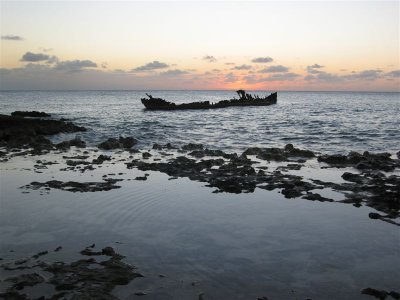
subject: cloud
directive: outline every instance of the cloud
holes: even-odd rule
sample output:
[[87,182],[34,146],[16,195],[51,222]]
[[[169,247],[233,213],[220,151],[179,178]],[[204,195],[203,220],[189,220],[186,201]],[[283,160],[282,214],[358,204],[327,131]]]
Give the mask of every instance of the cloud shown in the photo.
[[36,54],[31,52],[26,52],[22,57],[20,61],[27,62],[36,62],[48,60],[50,57],[50,56],[45,54],[39,53]]
[[160,69],[168,68],[169,66],[168,64],[157,61],[152,61],[154,62],[146,63],[148,64],[136,68],[131,71],[150,71]]
[[60,62],[59,61],[58,57],[54,56],[50,56],[47,60],[46,63],[51,64],[56,63]]
[[389,72],[385,73],[385,76],[390,77],[399,78],[400,76],[400,70],[396,70]]
[[189,74],[189,72],[184,70],[176,69],[172,70],[169,70],[165,72],[161,72],[160,75],[163,76],[177,76],[182,75]]
[[55,65],[54,69],[59,71],[76,72],[82,71],[83,69],[88,68],[97,67],[97,64],[89,60],[74,60],[72,61],[63,61],[59,62]]
[[370,70],[366,70],[359,72],[351,73],[353,74],[344,76],[345,79],[354,80],[360,80],[358,79],[365,80],[374,80],[379,78],[380,77],[381,77],[382,70],[378,69],[374,69]]
[[108,67],[108,63],[107,62],[103,62],[101,65],[102,68],[105,69]]
[[244,64],[242,64],[244,65],[236,66],[233,68],[231,69],[240,70],[248,70],[252,69],[252,66]]
[[52,48],[46,48],[40,47],[42,48],[38,48],[42,51],[45,52],[49,52],[55,50]]
[[[332,82],[354,81],[365,80],[371,81],[376,80],[384,76],[389,77],[388,73],[383,74],[382,70],[378,69],[365,70],[358,72],[353,71],[349,74],[341,75],[315,70],[309,66],[307,69],[309,74],[303,78],[308,81]],[[392,75],[396,75],[396,71],[392,71],[395,73]],[[400,72],[397,74],[400,75]]]
[[225,63],[225,65],[234,65],[236,64],[232,62],[229,62]]
[[232,72],[227,74],[226,73],[224,81],[228,83],[231,82],[236,82],[238,79],[238,77],[234,74]]
[[324,66],[317,64],[313,64],[315,65],[307,66],[314,69],[324,68]]
[[2,38],[0,39],[5,40],[19,41],[23,41],[25,39],[21,37],[16,35],[5,35],[0,37]]
[[207,55],[202,58],[202,59],[207,61],[210,62],[215,62],[218,60],[213,56]]
[[284,72],[288,72],[289,70],[289,68],[281,65],[274,65],[276,66],[271,66],[267,68],[260,70],[259,73],[273,73]]
[[251,84],[254,83],[266,82],[271,81],[291,81],[301,76],[301,75],[294,73],[276,73],[278,74],[274,74],[268,77],[256,77],[253,75],[251,75],[244,77],[247,83]]
[[252,62],[255,63],[268,63],[273,61],[274,60],[270,57],[260,57],[252,59]]
[[324,66],[317,64],[313,64],[315,65],[311,65],[306,67],[306,71],[310,74],[318,74],[322,72],[323,71],[317,70],[323,68],[324,68]]

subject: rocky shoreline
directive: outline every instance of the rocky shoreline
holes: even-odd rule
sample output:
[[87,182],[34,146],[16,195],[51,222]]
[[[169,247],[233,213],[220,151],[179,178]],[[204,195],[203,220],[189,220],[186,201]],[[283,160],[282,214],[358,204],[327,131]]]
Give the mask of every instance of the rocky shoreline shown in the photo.
[[[11,116],[0,115],[0,160],[4,162],[19,156],[33,156],[38,158],[33,170],[38,173],[45,172],[49,165],[60,164],[59,171],[90,172],[106,164],[118,165],[121,171],[127,172],[131,169],[137,169],[146,173],[131,180],[146,181],[152,172],[159,172],[169,175],[170,179],[185,178],[204,183],[214,193],[253,193],[257,188],[271,191],[275,190],[288,199],[298,198],[312,201],[346,203],[357,207],[368,206],[379,212],[368,213],[371,220],[381,220],[396,226],[400,226],[398,219],[400,215],[400,151],[395,155],[389,153],[351,152],[347,155],[329,155],[298,148],[289,143],[284,148],[264,148],[252,147],[241,153],[227,153],[221,150],[209,149],[204,145],[191,143],[180,147],[169,144],[154,144],[151,149],[142,149],[132,148],[139,142],[133,137],[111,137],[95,147],[86,147],[86,142],[77,138],[53,145],[48,136],[64,132],[69,133],[85,131],[84,127],[78,126],[65,120],[54,120],[40,112],[19,112]],[[95,251],[88,246],[80,254],[91,256],[110,256],[109,260],[98,262],[93,259],[80,260],[70,264],[63,263],[51,264],[39,261],[29,265],[31,258],[18,265],[16,261],[12,267],[9,263],[0,265],[6,271],[11,268],[40,268],[55,275],[48,282],[63,291],[50,299],[57,299],[64,297],[96,297],[101,294],[106,295],[104,299],[114,299],[110,293],[116,284],[124,284],[141,275],[121,261],[122,257],[111,248]],[[86,182],[53,180],[43,182],[33,181],[20,188],[27,193],[33,190],[49,192],[53,189],[71,192],[92,192],[107,191],[122,187],[118,183],[125,179],[113,178],[116,174],[104,174],[101,181]],[[12,284],[2,296],[6,299],[29,299],[19,292],[23,287],[44,283],[44,278],[35,272],[5,279]],[[341,173],[341,183],[318,179],[318,170],[332,169]],[[381,299],[388,297],[399,299],[394,291],[389,292],[366,288],[361,293]],[[327,188],[342,195],[342,199],[332,199],[322,193]],[[311,168],[317,175],[308,177],[303,174],[302,170]],[[50,153],[57,154],[58,160],[48,161],[45,156]],[[67,273],[74,273],[77,279],[72,283],[65,277]],[[75,154],[70,156],[69,149],[74,146]],[[115,154],[126,153],[122,159]],[[87,280],[89,276],[100,280]],[[94,265],[102,265],[97,270]]]

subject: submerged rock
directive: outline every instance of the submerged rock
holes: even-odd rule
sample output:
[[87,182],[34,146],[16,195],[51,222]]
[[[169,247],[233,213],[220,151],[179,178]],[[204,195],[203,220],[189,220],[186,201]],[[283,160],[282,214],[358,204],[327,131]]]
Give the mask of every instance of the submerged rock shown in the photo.
[[[95,251],[88,247],[81,251],[81,255],[89,255],[93,258],[76,260],[70,263],[66,263],[61,261],[53,262],[49,262],[38,261],[36,265],[30,266],[24,266],[28,269],[34,268],[43,272],[51,274],[45,278],[37,273],[23,274],[5,279],[5,282],[9,282],[12,284],[0,296],[5,299],[29,299],[28,295],[24,294],[24,288],[34,286],[43,283],[49,284],[54,286],[55,290],[49,299],[118,299],[110,292],[118,285],[126,285],[134,279],[138,277],[144,276],[136,272],[134,267],[122,261],[124,256],[117,254],[112,247],[106,247],[99,251]],[[94,258],[96,256],[106,256],[99,261]],[[37,299],[46,299],[43,295]],[[4,265],[0,266],[5,270]]]

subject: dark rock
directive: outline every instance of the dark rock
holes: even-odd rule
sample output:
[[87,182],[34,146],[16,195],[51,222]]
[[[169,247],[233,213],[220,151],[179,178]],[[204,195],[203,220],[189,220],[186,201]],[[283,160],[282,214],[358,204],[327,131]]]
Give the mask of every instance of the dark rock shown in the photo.
[[41,256],[48,254],[48,251],[41,251],[43,252],[38,252],[38,253],[32,256],[32,258],[35,258],[36,259],[40,257]]
[[94,164],[101,164],[105,161],[109,161],[111,160],[111,156],[109,156],[101,154],[102,155],[100,155],[95,159],[91,162]]
[[111,247],[106,247],[102,249],[102,254],[108,256],[115,256],[116,254],[115,250]]
[[34,111],[16,111],[11,113],[11,116],[16,117],[51,117],[51,115],[44,112]]
[[389,293],[383,290],[379,290],[371,288],[366,288],[361,290],[361,293],[364,294],[373,296],[381,300],[385,300]]
[[65,133],[70,133],[80,131],[87,131],[84,127],[77,126],[71,123],[59,120],[33,119],[0,115],[0,146],[5,146],[9,148],[16,148],[31,147],[36,150],[31,154],[41,154],[41,150],[46,150],[53,149],[53,145],[48,139],[43,136],[48,135],[52,135],[64,132]]
[[160,150],[167,149],[169,150],[178,149],[178,148],[174,146],[170,143],[168,143],[164,145],[162,145],[155,143],[152,148],[156,150]]
[[197,144],[189,143],[189,144],[182,146],[182,150],[187,151],[199,150],[203,150],[203,147],[205,147],[201,144]]
[[137,140],[132,137],[124,137],[120,136],[119,139],[114,138],[110,138],[103,142],[98,145],[98,148],[105,150],[122,149],[128,149],[134,146],[137,142]]
[[320,194],[316,193],[306,192],[308,193],[301,198],[304,199],[310,200],[314,201],[327,202],[333,202],[333,200],[328,198],[322,197]]
[[116,182],[124,180],[122,179],[114,179],[108,178],[110,179],[104,179],[104,182],[79,182],[71,181],[65,182],[54,180],[48,181],[43,183],[39,182],[31,182],[31,184],[21,188],[29,189],[28,188],[34,189],[47,188],[51,188],[63,190],[73,192],[88,192],[107,191],[113,189],[120,188],[120,186],[116,185]]
[[22,274],[18,276],[5,279],[5,281],[12,282],[13,284],[12,289],[20,290],[28,286],[33,286],[40,283],[44,282],[44,278],[38,274],[36,273],[32,273],[34,274]]
[[78,137],[76,137],[73,139],[68,141],[64,141],[60,143],[56,144],[56,147],[60,149],[68,149],[72,146],[74,146],[78,148],[85,148],[86,146],[86,142],[82,140]]
[[399,161],[391,159],[391,155],[388,153],[379,153],[373,154],[366,151],[362,155],[356,152],[350,152],[347,156],[341,155],[323,155],[318,157],[318,161],[327,163],[335,167],[346,167],[351,166],[356,168],[360,170],[373,170],[392,171],[396,168],[400,166]]
[[374,219],[379,219],[383,217],[381,215],[377,213],[371,213],[373,212],[369,213],[369,218]]
[[349,173],[350,172],[346,172],[341,176],[344,180],[353,182],[358,183],[362,183],[363,181],[363,177],[357,174]]
[[153,156],[148,152],[144,152],[143,151],[142,156],[144,159],[147,159]]
[[396,299],[400,299],[400,293],[395,291],[390,291],[389,294],[392,298]]

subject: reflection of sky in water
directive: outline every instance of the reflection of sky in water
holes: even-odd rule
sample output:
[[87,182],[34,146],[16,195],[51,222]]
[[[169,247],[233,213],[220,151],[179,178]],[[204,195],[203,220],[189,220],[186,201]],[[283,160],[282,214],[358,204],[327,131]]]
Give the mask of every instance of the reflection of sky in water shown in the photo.
[[[399,93],[289,92],[278,92],[278,105],[263,107],[229,108],[218,110],[153,112],[144,111],[139,99],[145,96],[145,91],[88,91],[86,92],[0,92],[0,110],[4,113],[9,113],[15,110],[37,110],[52,113],[57,117],[65,117],[89,128],[89,132],[76,134],[94,144],[107,137],[122,135],[131,135],[138,139],[142,145],[170,142],[176,144],[192,142],[203,143],[212,147],[235,151],[241,151],[250,146],[283,146],[288,143],[311,150],[323,152],[346,153],[351,150],[360,151],[389,151],[393,153],[398,151],[400,119],[393,117],[400,114]],[[231,91],[149,91],[156,97],[162,97],[170,101],[178,102],[209,101],[213,102],[238,96]],[[76,136],[72,135],[61,135],[55,139],[59,141]],[[266,92],[259,92],[261,96]]]
[[[50,161],[61,160],[54,155],[31,158],[17,158],[2,164],[1,187],[0,238],[2,242],[2,257],[6,259],[15,256],[19,257],[62,245],[64,249],[58,255],[72,259],[72,254],[93,243],[99,247],[112,245],[127,257],[127,261],[137,266],[146,278],[134,280],[128,287],[119,287],[116,292],[119,296],[129,298],[134,291],[143,290],[150,292],[149,299],[196,298],[200,292],[204,292],[208,299],[255,299],[261,296],[266,296],[276,299],[302,298],[329,299],[362,299],[359,290],[368,286],[390,290],[398,288],[397,280],[399,276],[398,227],[378,220],[368,219],[368,213],[373,209],[366,207],[356,208],[351,205],[284,198],[278,193],[257,189],[253,194],[213,194],[211,188],[204,187],[205,183],[191,182],[187,179],[168,180],[167,175],[152,171],[147,181],[127,181],[145,173],[134,169],[129,170],[124,167],[123,161],[115,164],[105,164],[95,171],[86,173],[58,171],[65,165],[52,165],[42,173],[33,173],[33,170],[19,171],[23,167],[31,168],[35,160],[40,159]],[[25,195],[19,187],[33,181],[46,181],[52,179],[84,181],[100,181],[102,174],[125,173],[109,177],[127,179],[119,184],[122,188],[106,192],[86,193],[73,193],[55,190],[40,195],[40,191],[31,191]],[[335,192],[327,190],[317,192],[323,195]],[[157,274],[164,274],[167,278],[160,278]],[[307,168],[300,170],[307,174]]]

